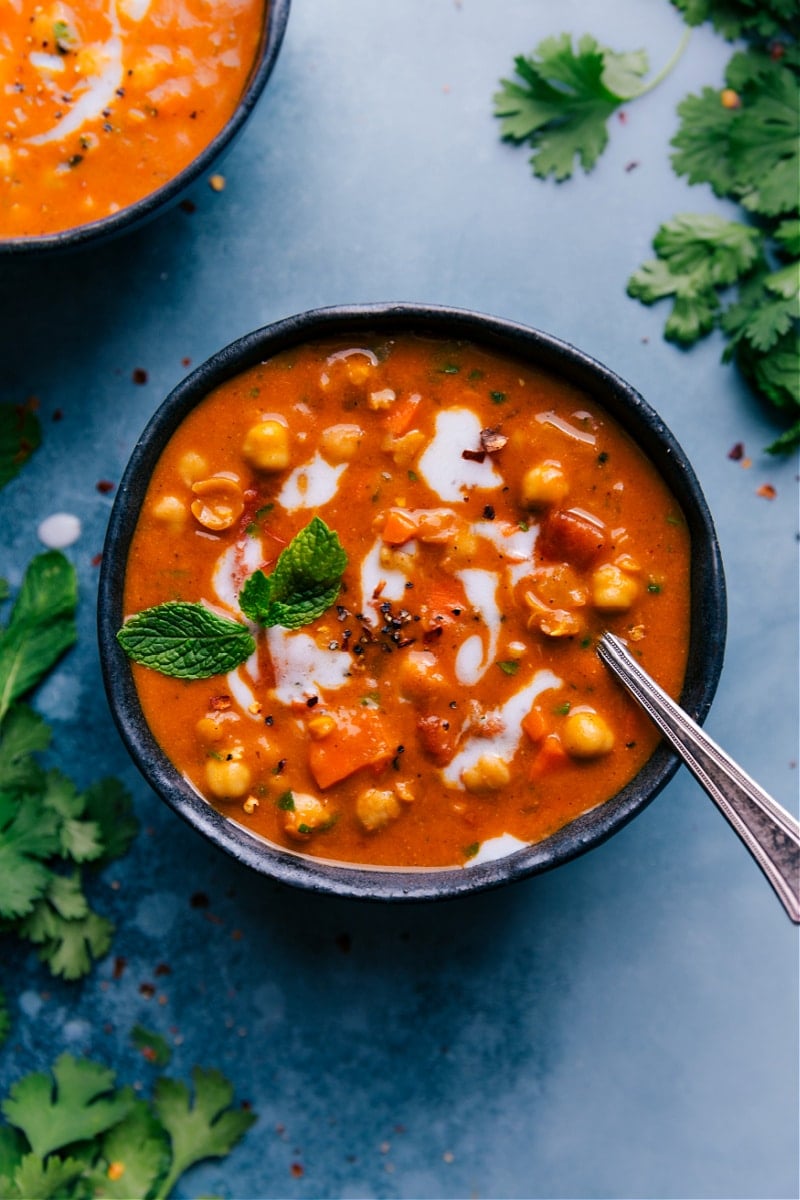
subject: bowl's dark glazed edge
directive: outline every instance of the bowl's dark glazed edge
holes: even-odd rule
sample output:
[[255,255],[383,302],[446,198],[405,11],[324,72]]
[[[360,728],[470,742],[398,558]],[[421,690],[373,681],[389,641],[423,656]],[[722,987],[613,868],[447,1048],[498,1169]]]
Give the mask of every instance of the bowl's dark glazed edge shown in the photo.
[[633,781],[600,807],[580,817],[544,841],[492,862],[447,870],[391,870],[363,869],[305,858],[262,842],[216,811],[179,777],[153,738],[139,708],[130,665],[115,636],[123,621],[122,596],[126,556],[147,481],[164,444],[189,410],[213,388],[251,365],[302,342],[363,331],[401,331],[470,340],[555,370],[593,395],[637,441],[662,473],[686,516],[692,541],[692,620],[687,672],[680,703],[701,724],[708,713],[722,670],[727,622],[724,572],[714,525],[697,478],[676,440],[656,412],[631,385],[583,352],[551,335],[506,320],[455,308],[415,304],[368,304],[319,309],[293,316],[247,334],[198,367],[175,388],[152,417],[133,450],[116,496],[108,526],[99,580],[98,631],[103,676],[112,714],[125,744],[148,783],[187,822],[242,864],[281,882],[325,894],[375,900],[431,901],[481,891],[552,869],[604,842],[647,806],[671,779],[679,765],[677,757],[662,743]]

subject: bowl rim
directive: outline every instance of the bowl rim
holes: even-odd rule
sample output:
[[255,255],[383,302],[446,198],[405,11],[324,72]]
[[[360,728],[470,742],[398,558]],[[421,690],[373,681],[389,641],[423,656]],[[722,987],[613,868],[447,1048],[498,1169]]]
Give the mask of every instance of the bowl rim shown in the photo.
[[202,174],[230,148],[252,113],[274,68],[287,26],[291,0],[267,0],[266,18],[257,54],[241,96],[231,117],[199,154],[178,173],[160,187],[114,213],[84,224],[47,234],[6,238],[0,236],[0,257],[14,258],[68,252],[90,245],[96,246],[110,239],[138,228],[177,202]]
[[398,868],[364,867],[307,857],[264,841],[212,807],[174,768],[151,734],[139,705],[130,664],[115,636],[123,621],[122,594],[127,555],[148,480],[164,445],[185,415],[216,386],[267,358],[305,342],[364,333],[414,333],[467,340],[553,371],[584,389],[623,426],[659,470],[683,511],[691,538],[691,612],[689,652],[681,705],[701,725],[710,709],[722,669],[727,625],[726,588],[720,549],[712,518],[695,472],[667,425],[639,392],[609,368],[571,344],[533,327],[472,310],[432,304],[394,302],[331,306],[308,310],[253,330],[218,351],[179,382],[153,414],[135,445],[117,491],[106,532],[98,588],[98,635],[102,675],[113,719],[135,764],[156,793],[191,826],[239,862],[272,879],[319,893],[359,899],[423,901],[479,892],[556,868],[601,844],[647,807],[673,776],[681,762],[663,741],[632,781],[611,798],[543,840],[491,861],[450,868]]

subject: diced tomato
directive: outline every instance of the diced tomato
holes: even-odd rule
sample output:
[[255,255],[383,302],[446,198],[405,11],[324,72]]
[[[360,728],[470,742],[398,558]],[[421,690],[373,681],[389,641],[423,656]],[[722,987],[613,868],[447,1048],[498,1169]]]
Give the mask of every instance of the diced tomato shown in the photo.
[[373,709],[366,708],[362,711],[338,710],[331,713],[336,721],[336,729],[322,739],[310,742],[308,750],[309,767],[318,787],[325,789],[365,767],[379,768],[385,766],[393,756],[394,749],[382,714]]
[[570,563],[580,568],[588,565],[606,546],[605,529],[603,525],[573,510],[559,510],[548,513],[541,525],[536,544],[537,553],[545,560]]
[[426,715],[420,717],[417,722],[417,733],[420,744],[425,752],[439,764],[443,765],[450,761],[455,753],[458,734],[449,720],[435,715]]

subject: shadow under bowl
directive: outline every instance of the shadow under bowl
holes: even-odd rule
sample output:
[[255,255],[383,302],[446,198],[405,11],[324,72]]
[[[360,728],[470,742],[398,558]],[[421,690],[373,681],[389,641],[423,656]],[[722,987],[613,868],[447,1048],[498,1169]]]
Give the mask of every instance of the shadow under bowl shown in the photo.
[[686,674],[680,701],[687,713],[701,724],[708,713],[722,669],[727,621],[725,584],[720,551],[712,519],[694,471],[669,429],[641,395],[613,372],[578,349],[543,332],[493,317],[459,309],[413,304],[383,304],[319,309],[294,316],[250,333],[213,356],[176,387],[153,416],[134,449],[117,494],[107,530],[99,584],[98,630],[103,676],[112,714],[131,756],[151,787],[191,826],[238,861],[270,878],[321,893],[374,900],[427,901],[481,891],[555,868],[605,841],[647,806],[674,775],[680,762],[668,746],[661,742],[638,774],[609,800],[569,823],[551,836],[493,861],[446,869],[365,867],[333,863],[285,850],[250,833],[214,809],[173,766],[155,740],[142,713],[129,661],[115,637],[124,620],[123,595],[127,556],[149,480],[164,447],[185,416],[217,386],[269,357],[310,341],[370,333],[409,333],[463,340],[547,370],[581,388],[619,423],[656,467],[682,509],[691,538],[690,596],[690,639]]
[[260,45],[242,94],[234,111],[224,126],[192,161],[163,186],[108,216],[54,233],[10,238],[0,237],[0,259],[41,258],[97,245],[137,229],[176,204],[194,183],[224,157],[250,117],[274,68],[284,36],[292,0],[269,0]]

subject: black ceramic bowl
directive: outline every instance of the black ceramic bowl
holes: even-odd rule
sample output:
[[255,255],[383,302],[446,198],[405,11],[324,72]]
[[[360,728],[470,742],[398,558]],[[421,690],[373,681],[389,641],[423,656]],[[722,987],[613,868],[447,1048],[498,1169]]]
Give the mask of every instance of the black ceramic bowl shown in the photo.
[[102,219],[52,234],[5,239],[0,236],[0,262],[5,257],[38,257],[95,245],[137,228],[176,203],[192,184],[221,159],[250,117],[275,65],[287,24],[291,0],[269,0],[260,46],[249,77],[236,109],[227,123],[195,159],[164,186],[119,211]]
[[683,509],[691,537],[691,630],[687,672],[680,703],[700,723],[710,707],[722,666],[726,627],[725,585],[719,547],[707,505],[690,464],[660,417],[630,385],[581,351],[547,334],[486,315],[432,306],[389,304],[322,309],[295,316],[254,332],[227,347],[199,367],[172,392],[152,418],[136,446],[118,491],[107,531],[99,588],[99,640],[104,680],[113,716],[133,759],[152,788],[194,828],[239,861],[269,877],[318,892],[380,900],[430,900],[479,891],[554,868],[606,840],[649,804],[677,770],[678,761],[667,745],[660,745],[633,781],[605,803],[577,819],[546,840],[520,849],[498,860],[448,869],[381,869],[328,863],[280,848],[253,835],[214,809],[174,768],[152,736],[141,711],[128,660],[115,638],[123,622],[123,589],[127,555],[149,479],[161,451],[186,414],[216,386],[265,359],[307,341],[368,332],[410,332],[465,340],[547,369],[582,388],[624,427],[656,466]]

